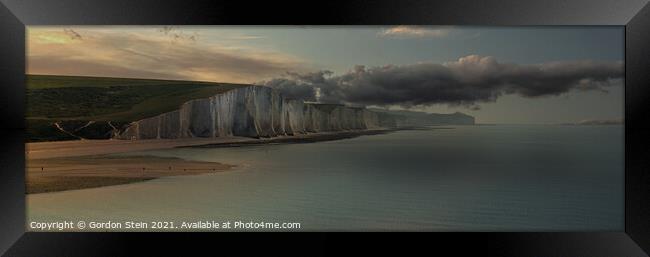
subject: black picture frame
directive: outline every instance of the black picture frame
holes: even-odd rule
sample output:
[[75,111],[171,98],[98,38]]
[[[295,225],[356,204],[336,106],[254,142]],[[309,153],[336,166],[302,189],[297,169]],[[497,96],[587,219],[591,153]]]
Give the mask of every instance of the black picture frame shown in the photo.
[[[153,1],[114,0],[110,1],[68,0],[0,0],[0,111],[1,115],[0,188],[0,252],[5,256],[128,256],[151,255],[155,252],[189,254],[189,250],[223,251],[219,246],[228,246],[241,251],[297,250],[292,245],[305,244],[314,254],[343,246],[360,246],[367,250],[389,251],[401,253],[415,249],[434,251],[450,251],[455,254],[472,253],[501,256],[646,256],[650,249],[650,164],[647,157],[650,152],[650,128],[646,121],[647,106],[644,101],[650,96],[650,7],[645,0],[618,1],[614,0],[512,0],[487,2],[478,0],[429,1],[409,0],[297,2]],[[603,232],[421,233],[191,233],[43,233],[25,232],[25,187],[24,183],[25,153],[24,135],[25,85],[25,26],[32,25],[127,25],[261,25],[391,25],[398,24],[520,26],[525,25],[625,25],[625,231]]]

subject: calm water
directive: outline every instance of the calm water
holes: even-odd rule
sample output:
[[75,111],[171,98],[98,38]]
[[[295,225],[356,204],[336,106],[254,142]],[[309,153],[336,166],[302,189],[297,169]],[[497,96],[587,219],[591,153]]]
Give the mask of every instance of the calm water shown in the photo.
[[449,231],[577,231],[619,231],[623,229],[623,179],[624,163],[623,126],[463,126],[423,131],[406,131],[327,142],[209,149],[185,148],[132,153],[140,155],[172,156],[196,160],[215,161],[240,165],[236,170],[214,174],[162,178],[142,183],[28,196],[28,220],[40,221],[59,220],[77,220],[120,221],[133,220],[152,221],[169,220],[177,222],[203,220],[227,221],[301,222],[302,230],[426,230]]

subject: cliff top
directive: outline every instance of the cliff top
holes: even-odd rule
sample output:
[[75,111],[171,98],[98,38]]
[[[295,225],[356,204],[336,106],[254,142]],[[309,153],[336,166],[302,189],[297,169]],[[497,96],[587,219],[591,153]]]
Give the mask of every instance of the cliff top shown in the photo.
[[193,99],[206,98],[232,89],[251,85],[194,81],[162,80],[121,78],[70,76],[36,75],[27,75],[27,100],[26,121],[28,140],[33,141],[72,139],[57,128],[54,123],[62,121],[90,125],[89,121],[95,122],[93,126],[104,126],[96,131],[105,131],[106,127],[115,126],[157,115],[177,109],[182,104]]
[[183,103],[194,99],[205,98],[236,88],[250,85],[238,84],[188,81],[93,77],[68,76],[34,75],[27,75],[27,119],[82,120],[109,121],[132,121],[153,116],[176,109]]

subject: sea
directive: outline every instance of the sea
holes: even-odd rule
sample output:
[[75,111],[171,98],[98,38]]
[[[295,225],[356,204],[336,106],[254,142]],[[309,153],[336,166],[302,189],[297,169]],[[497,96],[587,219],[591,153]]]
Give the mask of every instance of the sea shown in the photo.
[[[147,230],[228,231],[286,230],[291,231],[624,231],[624,127],[620,125],[577,126],[573,125],[477,125],[473,126],[440,126],[324,142],[280,144],[214,148],[179,148],[118,154],[175,157],[191,160],[210,161],[238,165],[230,171],[190,176],[166,177],[139,183],[59,192],[27,195],[27,231],[41,231],[29,226],[35,222],[84,221],[87,227],[66,230],[88,230],[89,222],[108,223],[142,222],[161,226]],[[205,224],[223,224],[217,229],[186,227],[183,224]],[[112,232],[116,229],[99,226],[96,230]],[[123,226],[116,231],[133,231]],[[246,224],[235,229],[231,224]]]

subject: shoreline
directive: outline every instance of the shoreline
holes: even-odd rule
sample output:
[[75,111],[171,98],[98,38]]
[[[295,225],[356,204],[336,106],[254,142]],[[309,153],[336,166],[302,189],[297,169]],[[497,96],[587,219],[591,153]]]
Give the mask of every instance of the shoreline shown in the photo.
[[358,136],[385,133],[396,131],[398,129],[370,129],[368,130],[329,132],[323,132],[303,134],[291,136],[281,136],[270,138],[228,137],[204,138],[162,139],[132,140],[109,139],[99,140],[78,140],[26,143],[26,159],[33,160],[67,157],[101,155],[117,153],[185,147],[204,146],[261,144],[283,142],[294,142],[305,141],[310,142],[325,141],[352,138]]
[[348,131],[336,132],[323,132],[306,134],[302,134],[291,136],[282,136],[270,138],[260,138],[256,140],[233,142],[221,142],[198,145],[186,146],[179,146],[179,148],[207,148],[230,147],[239,147],[255,145],[274,144],[288,144],[309,143],[331,141],[354,138],[366,135],[376,135],[390,133],[397,130],[384,129],[379,130]]
[[210,148],[217,147],[238,147],[254,145],[290,143],[310,143],[345,139],[368,135],[384,134],[396,131],[395,129],[374,129],[372,130],[333,132],[325,132],[267,138],[253,138],[231,137],[203,139],[176,139],[130,140],[84,140],[26,143],[26,153],[25,194],[49,193],[72,190],[95,188],[116,185],[136,183],[163,177],[193,175],[226,171],[236,166],[215,162],[194,161],[170,157],[138,156],[110,156],[110,154],[138,151],[184,147]]

